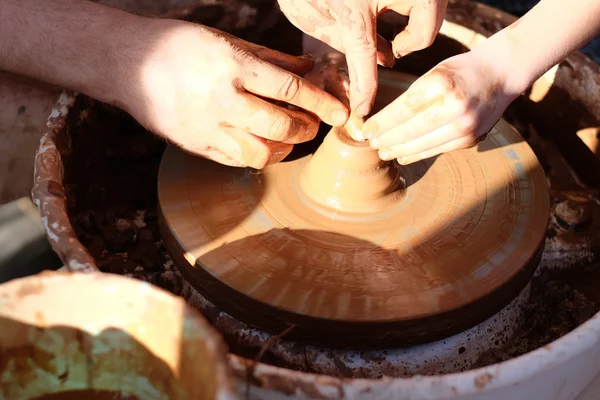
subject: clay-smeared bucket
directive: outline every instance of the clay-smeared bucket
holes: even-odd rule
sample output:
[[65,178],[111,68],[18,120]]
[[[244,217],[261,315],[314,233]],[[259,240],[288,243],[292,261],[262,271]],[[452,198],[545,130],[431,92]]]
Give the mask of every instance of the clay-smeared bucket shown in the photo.
[[[519,398],[571,400],[588,384],[599,371],[600,347],[600,313],[578,328],[547,346],[508,361],[460,373],[417,376],[411,378],[349,379],[301,372],[254,361],[229,353],[229,362],[242,387],[251,386],[250,398],[263,399],[303,398],[322,399],[486,399],[501,400]],[[70,136],[67,116],[75,103],[76,95],[65,91],[60,98],[49,119],[38,150],[33,195],[41,211],[50,242],[69,269],[81,271],[97,271],[94,259],[79,241],[71,225],[66,205],[67,197],[63,186],[64,162],[70,155]],[[559,114],[569,121],[578,120],[583,109],[588,117],[580,117],[584,124],[600,122],[600,68],[580,53],[574,53],[564,62],[536,82],[527,97],[526,113],[535,113],[541,116]],[[446,20],[441,30],[442,34],[469,48],[513,22],[515,18],[492,8],[470,1],[450,1]],[[555,235],[549,235],[540,268],[572,265],[589,260],[588,249],[583,245],[563,242]],[[234,25],[250,24],[253,6],[245,3],[237,17],[227,21]],[[554,137],[557,143],[568,146],[570,132],[562,137]],[[449,48],[437,55],[444,58],[455,54],[458,50]],[[591,159],[572,157],[569,162],[583,164]],[[225,14],[231,16],[233,8],[224,5]],[[564,126],[580,129],[577,121]],[[569,101],[561,103],[557,99]]]
[[149,284],[125,277],[100,273],[88,274],[63,272],[42,274],[12,281],[0,286],[0,399],[127,399],[219,400],[236,399],[235,384],[227,364],[226,347],[219,336],[197,311],[186,305],[183,300]]

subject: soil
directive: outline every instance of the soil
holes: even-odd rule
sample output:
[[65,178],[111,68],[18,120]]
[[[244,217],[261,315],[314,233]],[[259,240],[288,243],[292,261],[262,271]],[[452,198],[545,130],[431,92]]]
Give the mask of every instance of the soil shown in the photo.
[[[166,144],[139,126],[131,117],[111,107],[97,105],[89,108],[85,107],[88,118],[78,118],[72,133],[72,151],[66,167],[65,184],[69,201],[68,208],[72,224],[81,242],[89,251],[102,271],[117,274],[127,274],[153,282],[159,282],[161,273],[172,268],[172,264],[164,248],[159,230],[156,209],[157,194],[156,187],[158,166]],[[526,310],[526,323],[510,342],[501,349],[491,351],[479,360],[477,367],[512,358],[546,345],[577,327],[600,310],[600,268],[590,267],[583,270],[544,274],[533,281],[532,295]]]

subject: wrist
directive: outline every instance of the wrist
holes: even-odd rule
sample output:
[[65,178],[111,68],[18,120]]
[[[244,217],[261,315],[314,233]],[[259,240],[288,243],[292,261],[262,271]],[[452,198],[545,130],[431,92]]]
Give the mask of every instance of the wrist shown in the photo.
[[493,75],[497,77],[497,81],[499,86],[499,91],[511,101],[527,90],[538,77],[534,68],[535,64],[528,60],[527,54],[523,50],[514,36],[510,27],[501,31],[477,45],[470,52],[471,56],[475,58],[475,62],[486,64]]
[[[153,44],[152,31],[150,27],[154,22],[153,20],[129,14],[122,14],[119,18],[113,19],[111,29],[105,33],[95,50],[102,60],[95,68],[97,73],[83,79],[77,85],[76,90],[96,99],[113,105],[124,106],[128,105],[131,98],[131,94],[139,84],[141,71]],[[99,57],[90,57],[88,62],[95,62]]]

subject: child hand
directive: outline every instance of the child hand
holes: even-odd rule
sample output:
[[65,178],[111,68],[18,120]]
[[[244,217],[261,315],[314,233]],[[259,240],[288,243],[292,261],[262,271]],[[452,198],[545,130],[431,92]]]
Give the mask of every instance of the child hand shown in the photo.
[[408,90],[379,112],[367,120],[363,128],[363,133],[370,141],[371,148],[377,149],[382,160],[397,159],[400,164],[406,165],[450,151],[474,146],[482,140],[498,121],[506,108],[518,96],[506,89],[507,76],[495,66],[492,61],[472,52],[452,57],[444,61],[414,82]]

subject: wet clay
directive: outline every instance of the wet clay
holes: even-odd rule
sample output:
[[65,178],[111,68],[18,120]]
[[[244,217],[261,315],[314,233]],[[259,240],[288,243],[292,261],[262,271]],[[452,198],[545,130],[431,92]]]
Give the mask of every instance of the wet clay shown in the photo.
[[300,172],[300,180],[301,190],[309,197],[321,206],[348,213],[370,213],[392,207],[401,197],[402,178],[399,165],[395,163],[382,161],[378,156],[377,152],[371,149],[367,142],[358,142],[351,138],[346,127],[334,129],[327,135],[322,144],[311,158],[307,160],[304,170]]
[[[333,130],[315,153],[294,155],[261,171],[226,167],[168,147],[159,169],[158,190],[163,239],[184,277],[214,304],[240,320],[276,334],[293,324],[289,337],[316,344],[358,348],[391,347],[426,342],[463,331],[499,311],[522,290],[531,277],[541,253],[549,214],[549,197],[545,175],[531,149],[511,126],[501,119],[485,141],[474,148],[446,154],[395,170],[370,157],[372,153],[364,144],[353,142],[340,130]],[[383,97],[397,97],[416,78],[390,71],[381,71],[380,86]],[[376,199],[392,199],[381,206]]]
[[[393,207],[400,199],[404,180],[399,165],[394,162],[382,161],[375,150],[371,148],[362,135],[364,118],[351,114],[345,126],[333,128],[326,136],[323,142],[312,156],[308,157],[299,177],[301,193],[323,207],[345,213],[372,213]],[[317,60],[315,68],[305,77],[334,95],[349,107],[349,78],[344,54],[333,51],[326,51]],[[386,98],[387,92],[384,87],[379,96]]]

